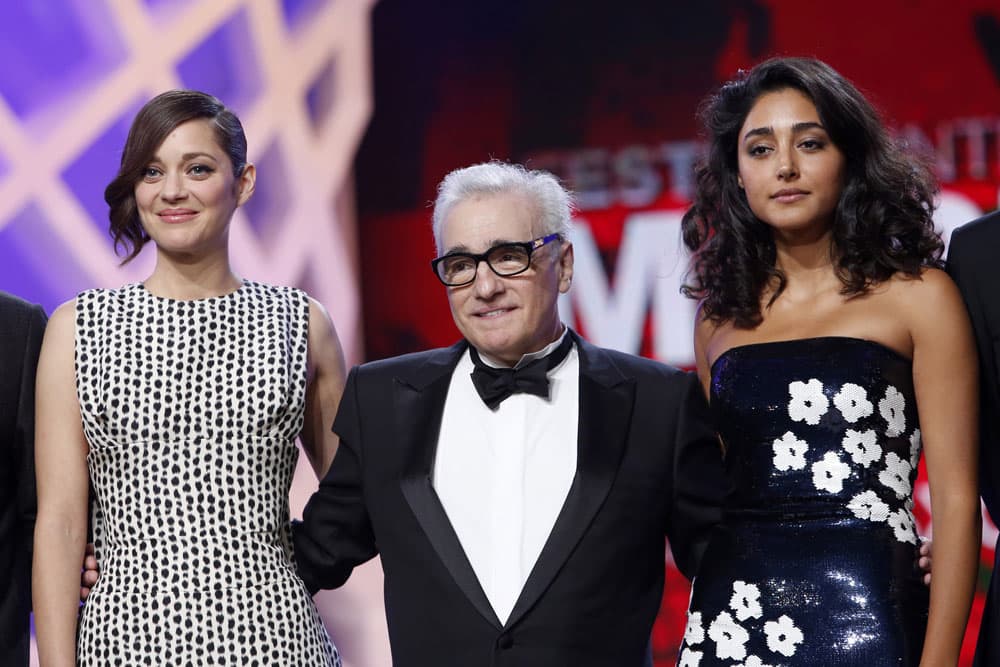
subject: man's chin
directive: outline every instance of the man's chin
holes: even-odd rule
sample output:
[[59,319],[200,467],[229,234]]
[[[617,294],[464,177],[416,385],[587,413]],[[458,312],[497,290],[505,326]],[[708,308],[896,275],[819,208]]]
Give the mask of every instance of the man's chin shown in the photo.
[[523,355],[516,350],[518,346],[515,338],[511,336],[497,332],[491,332],[487,334],[475,334],[466,337],[472,346],[482,354],[498,361],[508,361],[512,359],[514,364]]

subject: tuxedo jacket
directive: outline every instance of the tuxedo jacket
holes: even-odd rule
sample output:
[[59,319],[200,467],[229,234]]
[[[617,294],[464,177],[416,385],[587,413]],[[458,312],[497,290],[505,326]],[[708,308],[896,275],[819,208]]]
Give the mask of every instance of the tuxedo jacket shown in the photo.
[[[965,225],[953,232],[948,251],[948,270],[960,289],[969,311],[978,349],[980,366],[980,489],[993,521],[1000,521],[1000,262],[1000,210]],[[1000,665],[1000,582],[997,577],[999,558],[995,565],[982,621],[977,650],[977,665]]]
[[0,575],[4,580],[0,587],[0,665],[28,665],[29,617],[31,605],[30,571],[36,502],[35,491],[33,436],[34,426],[34,387],[36,366],[46,319],[42,309],[0,291]]
[[443,411],[453,371],[467,344],[369,363],[351,370],[333,429],[342,439],[337,455],[294,533],[295,557],[300,574],[310,590],[340,586],[355,566],[380,553],[385,577],[385,604],[394,663],[397,667],[610,667],[647,665],[649,634],[662,599],[666,535],[680,570],[691,577],[711,529],[718,521],[724,481],[719,442],[711,427],[706,403],[696,377],[645,359],[593,346],[572,334],[580,352],[577,470],[565,503],[505,625],[499,622],[434,490],[431,477]]

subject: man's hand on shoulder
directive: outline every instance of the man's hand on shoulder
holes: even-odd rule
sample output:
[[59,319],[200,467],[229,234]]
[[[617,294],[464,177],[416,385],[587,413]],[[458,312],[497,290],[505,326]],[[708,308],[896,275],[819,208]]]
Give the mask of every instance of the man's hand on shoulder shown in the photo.
[[921,537],[921,545],[919,549],[918,565],[923,573],[923,581],[925,585],[929,586],[931,582],[932,558],[932,540]]
[[95,553],[95,548],[93,543],[88,543],[85,550],[85,554],[81,576],[81,581],[80,598],[81,602],[85,602],[91,590],[98,580],[99,575],[98,566]]

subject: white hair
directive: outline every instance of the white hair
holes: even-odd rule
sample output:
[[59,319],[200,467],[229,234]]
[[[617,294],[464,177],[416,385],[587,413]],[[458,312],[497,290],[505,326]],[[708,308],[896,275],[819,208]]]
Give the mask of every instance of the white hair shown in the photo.
[[570,234],[573,205],[572,194],[560,184],[557,178],[548,172],[540,170],[529,170],[520,165],[495,160],[451,171],[439,184],[432,217],[433,233],[437,251],[442,252],[441,235],[442,225],[452,207],[462,201],[475,196],[516,193],[528,196],[537,205],[542,235],[557,233],[565,240]]

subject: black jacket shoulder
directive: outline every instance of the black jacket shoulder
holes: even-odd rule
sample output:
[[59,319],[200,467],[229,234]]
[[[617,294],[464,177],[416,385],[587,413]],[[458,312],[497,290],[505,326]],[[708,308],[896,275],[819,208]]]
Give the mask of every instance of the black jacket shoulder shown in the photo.
[[961,247],[962,251],[988,253],[994,257],[996,253],[996,244],[1000,242],[1000,208],[990,213],[962,225],[953,231],[950,240],[950,248]]

